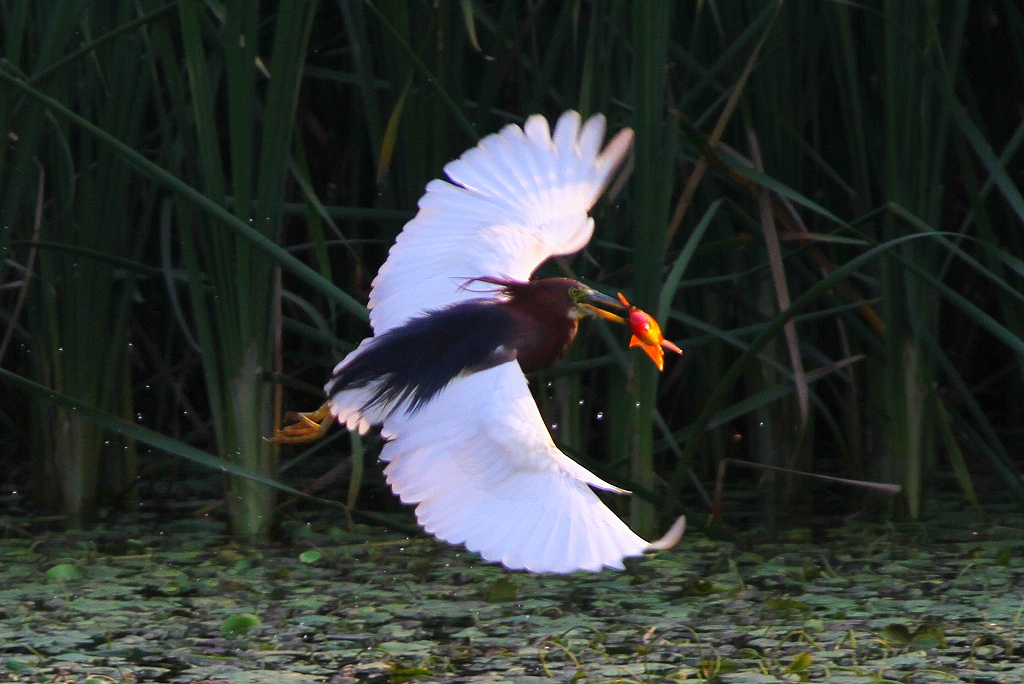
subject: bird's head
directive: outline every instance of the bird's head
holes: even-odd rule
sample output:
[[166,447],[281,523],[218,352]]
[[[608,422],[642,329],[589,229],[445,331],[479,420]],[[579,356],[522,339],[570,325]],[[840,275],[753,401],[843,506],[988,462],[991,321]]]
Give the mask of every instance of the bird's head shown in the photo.
[[622,303],[615,299],[574,280],[566,279],[554,279],[567,281],[562,284],[568,304],[567,315],[576,318],[590,316],[607,320],[621,324],[627,323],[624,318],[608,310],[611,309],[623,311],[627,309]]
[[483,282],[499,286],[508,298],[512,307],[535,318],[545,318],[553,321],[568,318],[574,320],[587,316],[603,318],[621,324],[627,324],[626,319],[607,310],[612,309],[626,312],[629,307],[612,297],[606,295],[575,280],[567,278],[548,278],[531,281],[523,281],[491,277],[476,277],[473,282]]
[[[573,322],[569,340],[575,333],[575,321],[586,316],[599,318],[629,327],[633,334],[629,346],[640,346],[661,371],[664,367],[663,350],[667,349],[677,353],[682,353],[678,347],[664,338],[655,319],[645,312],[630,304],[622,294],[617,300],[570,278],[550,278],[533,281],[525,281],[488,277],[478,277],[473,280],[499,286],[508,298],[508,306],[518,312],[524,318],[544,322],[549,325],[557,325],[557,321],[569,319]],[[626,312],[620,316],[610,310]]]

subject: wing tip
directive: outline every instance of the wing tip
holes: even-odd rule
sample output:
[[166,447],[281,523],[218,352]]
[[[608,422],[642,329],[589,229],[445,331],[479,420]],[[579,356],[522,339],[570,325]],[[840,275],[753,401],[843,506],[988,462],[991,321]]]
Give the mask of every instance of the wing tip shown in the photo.
[[605,169],[609,177],[622,163],[633,147],[635,136],[634,131],[627,127],[616,133],[599,154],[596,161],[597,165]]
[[684,515],[678,517],[662,537],[648,544],[647,550],[654,551],[661,551],[670,549],[677,545],[683,536],[686,529],[686,517]]

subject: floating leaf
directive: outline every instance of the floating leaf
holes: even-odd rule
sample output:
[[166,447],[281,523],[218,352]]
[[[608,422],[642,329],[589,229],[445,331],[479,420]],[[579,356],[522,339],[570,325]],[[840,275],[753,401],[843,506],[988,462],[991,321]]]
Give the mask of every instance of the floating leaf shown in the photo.
[[319,551],[311,550],[307,550],[300,554],[299,557],[300,562],[308,564],[313,564],[317,562],[321,559],[322,555]]
[[922,648],[946,648],[947,645],[944,633],[938,628],[927,625],[920,625],[914,632],[910,640],[914,646]]
[[825,631],[825,624],[823,620],[816,618],[812,618],[804,621],[804,630],[808,632],[813,632],[817,633]]
[[785,598],[773,598],[765,600],[764,605],[765,609],[782,617],[792,617],[798,615],[807,613],[811,611],[811,607],[808,603],[797,600]]
[[7,659],[4,664],[6,668],[15,674],[18,675],[24,674],[32,669],[29,665],[21,661],[14,659]]
[[904,625],[900,624],[890,624],[881,630],[879,636],[886,641],[894,644],[903,645],[909,644],[912,638],[908,628]]
[[399,683],[417,679],[421,677],[430,677],[434,673],[430,670],[420,666],[407,667],[396,663],[392,668],[391,673],[391,682],[395,683]]
[[70,582],[80,580],[84,578],[85,574],[77,565],[70,563],[64,563],[53,566],[46,572],[46,578],[48,582]]
[[220,630],[222,634],[231,637],[240,637],[245,635],[252,628],[261,624],[260,620],[257,616],[250,614],[232,614],[221,623]]
[[508,602],[516,600],[519,588],[517,584],[508,578],[502,577],[494,581],[489,590],[486,599],[490,603],[504,602]]

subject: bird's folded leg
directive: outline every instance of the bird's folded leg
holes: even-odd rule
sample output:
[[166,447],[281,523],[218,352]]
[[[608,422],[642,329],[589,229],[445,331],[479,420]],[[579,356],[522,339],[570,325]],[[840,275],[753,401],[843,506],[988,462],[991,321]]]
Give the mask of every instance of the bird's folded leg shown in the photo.
[[332,425],[333,421],[329,403],[326,402],[313,412],[288,412],[285,419],[291,422],[276,430],[273,436],[268,441],[279,444],[295,444],[315,441],[323,437]]

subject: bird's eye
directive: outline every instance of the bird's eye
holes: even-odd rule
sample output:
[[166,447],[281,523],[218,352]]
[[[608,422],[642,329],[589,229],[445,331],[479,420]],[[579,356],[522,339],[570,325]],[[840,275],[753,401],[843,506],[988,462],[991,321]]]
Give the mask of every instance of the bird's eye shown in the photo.
[[582,292],[581,288],[577,286],[574,286],[569,289],[569,294],[572,299],[576,301],[580,297]]

